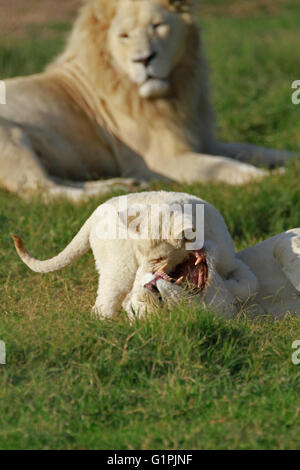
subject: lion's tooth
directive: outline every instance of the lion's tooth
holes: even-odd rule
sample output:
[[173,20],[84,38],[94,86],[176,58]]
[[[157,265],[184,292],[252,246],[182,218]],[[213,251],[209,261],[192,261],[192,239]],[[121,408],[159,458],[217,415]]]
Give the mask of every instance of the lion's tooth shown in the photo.
[[195,263],[195,266],[197,266],[202,262],[202,258],[200,257],[198,257]]
[[202,279],[203,281],[202,277],[202,273],[203,272],[199,271],[198,280],[198,288],[201,288],[202,286]]
[[173,284],[178,285],[180,285],[184,279],[184,276],[182,276]]
[[166,264],[164,265],[160,268],[159,269],[157,272],[164,272],[168,265],[169,264]]

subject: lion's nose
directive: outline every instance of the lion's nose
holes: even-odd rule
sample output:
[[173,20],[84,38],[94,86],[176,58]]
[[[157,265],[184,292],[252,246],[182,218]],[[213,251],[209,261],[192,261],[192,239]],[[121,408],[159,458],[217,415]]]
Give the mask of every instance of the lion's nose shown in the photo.
[[151,55],[140,57],[138,58],[133,60],[134,63],[142,63],[146,68],[149,65],[152,60],[156,57],[157,53],[155,52],[154,52],[150,54]]

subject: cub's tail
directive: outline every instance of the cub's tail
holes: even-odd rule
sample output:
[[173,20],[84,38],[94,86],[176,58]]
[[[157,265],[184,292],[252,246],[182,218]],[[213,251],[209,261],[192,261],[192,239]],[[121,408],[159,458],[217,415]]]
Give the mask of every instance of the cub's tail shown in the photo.
[[91,219],[88,219],[74,238],[66,248],[58,255],[50,259],[43,261],[36,259],[27,251],[23,242],[18,236],[12,234],[16,250],[23,262],[32,270],[39,273],[45,273],[57,271],[69,265],[88,251],[90,247],[89,236],[90,235]]

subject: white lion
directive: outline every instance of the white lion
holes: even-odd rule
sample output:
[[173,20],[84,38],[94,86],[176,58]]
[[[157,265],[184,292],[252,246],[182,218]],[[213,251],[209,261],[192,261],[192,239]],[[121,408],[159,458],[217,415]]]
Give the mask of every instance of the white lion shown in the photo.
[[[255,305],[256,312],[262,313],[269,312],[278,316],[288,311],[299,313],[300,269],[300,229],[292,230],[239,253],[235,254],[232,240],[222,216],[214,207],[203,200],[189,194],[160,191],[132,194],[115,198],[100,206],[90,217],[73,240],[58,256],[46,261],[35,260],[27,251],[22,241],[14,235],[15,246],[21,258],[33,271],[45,273],[62,269],[84,254],[90,247],[93,251],[99,276],[99,287],[97,299],[93,311],[103,317],[114,318],[122,308],[131,316],[141,316],[164,304],[172,304],[182,301],[202,303],[223,315],[232,315],[241,309]],[[198,221],[198,206],[204,207],[204,218]],[[197,238],[198,232],[203,232],[203,237]]]
[[95,194],[108,192],[117,187],[132,189],[136,183],[157,178],[188,182],[216,180],[238,185],[262,177],[267,173],[249,164],[260,163],[269,167],[284,164],[290,157],[289,153],[269,150],[245,144],[224,144],[216,141],[214,127],[214,117],[207,81],[207,71],[202,42],[192,0],[88,0],[82,9],[63,54],[41,74],[6,80],[7,104],[0,107],[0,186],[19,195],[27,195],[39,189],[50,197],[64,195],[74,200]]

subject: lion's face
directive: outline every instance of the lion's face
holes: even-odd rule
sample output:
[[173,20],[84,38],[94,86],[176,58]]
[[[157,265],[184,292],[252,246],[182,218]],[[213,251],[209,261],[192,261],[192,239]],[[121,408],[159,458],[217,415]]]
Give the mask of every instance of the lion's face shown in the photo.
[[127,74],[132,82],[138,84],[140,95],[145,98],[151,98],[165,96],[168,92],[171,72],[181,59],[184,53],[187,33],[187,26],[182,16],[175,12],[171,12],[154,1],[142,0],[137,1],[125,0],[120,2],[115,16],[111,24],[108,34],[110,52],[116,67]]

